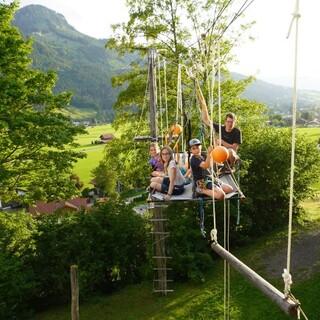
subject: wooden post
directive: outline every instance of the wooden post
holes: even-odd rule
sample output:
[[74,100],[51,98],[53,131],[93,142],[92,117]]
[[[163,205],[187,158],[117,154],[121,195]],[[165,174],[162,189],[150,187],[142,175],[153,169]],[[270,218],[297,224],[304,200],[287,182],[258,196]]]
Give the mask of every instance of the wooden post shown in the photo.
[[149,92],[150,102],[149,100],[150,129],[151,137],[155,138],[157,142],[158,133],[157,126],[157,106],[156,85],[156,77],[155,70],[156,62],[155,58],[156,52],[154,49],[150,49],[149,52],[148,64],[149,72]]
[[78,275],[78,266],[76,265],[72,265],[70,268],[71,291],[71,320],[79,320],[79,294]]
[[211,246],[212,250],[216,252],[220,256],[224,259],[235,269],[251,282],[254,286],[264,293],[264,294],[278,305],[284,312],[293,317],[298,318],[298,312],[299,304],[289,298],[285,298],[284,294],[277,289],[259,275],[221,246],[216,243],[212,243]]

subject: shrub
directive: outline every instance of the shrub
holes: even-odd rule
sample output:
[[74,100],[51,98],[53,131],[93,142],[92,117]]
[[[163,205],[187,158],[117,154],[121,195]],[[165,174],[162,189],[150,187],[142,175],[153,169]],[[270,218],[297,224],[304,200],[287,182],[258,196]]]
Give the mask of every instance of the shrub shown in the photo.
[[18,213],[5,213],[0,211],[0,319],[7,319],[22,316],[27,317],[28,304],[31,298],[34,293],[34,289],[36,285],[34,274],[31,266],[31,262],[35,254],[35,247],[33,238],[36,233],[36,225],[31,217],[22,212]]
[[135,215],[129,207],[119,203],[115,203],[102,206],[89,214],[83,213],[47,216],[39,219],[39,234],[36,240],[37,248],[37,258],[34,267],[39,284],[37,297],[43,305],[68,301],[69,297],[69,271],[70,265],[75,264],[79,265],[80,295],[84,298],[94,291],[110,292],[119,286],[138,281],[141,279],[146,261],[146,241],[144,220],[139,216]]
[[[247,161],[248,173],[242,180],[242,188],[247,198],[242,207],[242,210],[245,222],[244,229],[251,234],[259,235],[269,231],[282,225],[287,222],[288,217],[290,173],[291,139],[290,130],[284,129],[265,128],[252,134],[241,147],[241,157]],[[314,145],[299,135],[296,143],[294,185],[294,214],[296,217],[299,213],[299,202],[312,192],[311,187],[312,183],[319,179],[318,171],[319,173],[320,154]]]

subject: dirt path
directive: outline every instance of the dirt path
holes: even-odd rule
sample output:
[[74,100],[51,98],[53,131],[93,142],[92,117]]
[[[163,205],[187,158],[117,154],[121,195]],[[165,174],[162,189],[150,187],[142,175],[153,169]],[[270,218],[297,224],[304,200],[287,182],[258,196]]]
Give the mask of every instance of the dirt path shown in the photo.
[[[300,232],[297,236],[293,238],[291,264],[291,273],[296,281],[308,278],[313,272],[320,271],[320,226],[316,229],[309,230],[304,232]],[[282,270],[286,266],[287,254],[287,242],[285,238],[278,247],[270,249],[265,256],[261,258],[261,262],[268,276],[273,277],[277,277],[281,276]]]

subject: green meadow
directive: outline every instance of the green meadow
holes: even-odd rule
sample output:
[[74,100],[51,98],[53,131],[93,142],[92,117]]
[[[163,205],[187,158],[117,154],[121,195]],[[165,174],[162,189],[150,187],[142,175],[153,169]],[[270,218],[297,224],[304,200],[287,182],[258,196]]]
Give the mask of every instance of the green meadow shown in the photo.
[[316,127],[312,128],[298,128],[298,133],[303,135],[311,141],[318,142],[320,138],[320,127]]
[[[100,295],[80,303],[80,319],[85,320],[99,319],[104,320],[220,320],[224,319],[224,264],[221,259],[217,259],[215,265],[207,275],[205,280],[201,282],[173,283],[174,292],[165,297],[152,294],[152,280],[135,285],[128,286],[110,295]],[[230,268],[230,319],[237,320],[279,320],[292,319],[287,316],[272,302],[238,273]],[[283,290],[283,282],[281,276],[283,265],[279,264],[278,258],[285,260],[285,252],[283,258],[279,252],[279,247],[285,246],[287,240],[285,231],[279,231],[254,241],[250,246],[240,249],[231,251],[250,267],[260,274],[281,291]],[[292,290],[301,303],[304,311],[310,319],[320,319],[320,309],[316,306],[320,290],[320,268],[313,273],[299,278],[299,274],[306,270],[296,270],[292,276],[298,276],[299,280],[294,279],[294,284]],[[69,319],[70,305],[50,309],[36,316],[35,320],[62,320]],[[319,212],[317,216],[312,215],[309,220],[309,215],[305,216],[307,223],[319,226],[320,222]],[[273,275],[267,272],[266,268],[272,260]],[[309,226],[304,229],[300,229],[296,234],[308,231]],[[270,258],[270,252],[279,257],[275,259]]]
[[[114,133],[117,137],[117,134],[110,124],[106,124],[86,128],[87,134],[82,135],[77,138],[76,141],[79,145],[76,150],[81,150],[87,154],[87,157],[78,161],[74,167],[74,171],[80,178],[84,183],[85,187],[90,185],[91,178],[91,171],[98,165],[100,160],[102,160],[104,153],[104,145],[92,145],[91,142],[95,140],[99,140],[99,136],[104,133]],[[313,141],[317,142],[320,137],[320,128],[298,128],[298,133],[304,135],[309,139]],[[319,183],[315,185],[315,188],[320,189],[320,180]]]
[[74,172],[79,176],[81,181],[84,183],[84,187],[90,186],[90,182],[92,179],[91,172],[99,163],[102,159],[104,154],[105,144],[92,144],[91,142],[96,140],[100,140],[99,135],[106,133],[112,133],[116,135],[114,130],[111,126],[111,124],[100,125],[86,128],[87,134],[82,135],[77,138],[75,142],[80,145],[76,148],[79,152],[80,150],[86,153],[87,157],[83,159],[78,160],[74,167]]
[[[173,284],[174,292],[165,297],[152,294],[152,280],[135,285],[128,286],[111,295],[100,295],[80,303],[80,319],[85,320],[97,319],[102,320],[205,320],[213,319],[218,320],[224,319],[224,306],[223,261],[217,258],[215,267],[206,276],[206,281],[197,283],[191,282]],[[290,319],[282,311],[246,280],[231,268],[230,315],[230,319],[239,320],[279,320]],[[276,274],[270,275],[265,269],[272,250],[276,253],[280,245],[285,246],[287,239],[286,229],[256,240],[249,246],[233,251],[234,254],[282,291],[283,283],[281,276],[283,266],[276,261],[272,267]],[[87,158],[79,161],[75,167],[75,171],[87,185],[90,180],[90,172],[103,157],[104,145],[91,145],[91,141],[98,138],[101,133],[115,133],[110,124],[87,128],[88,134],[79,137],[77,141],[80,145],[80,149],[87,153]],[[320,268],[318,267],[307,276],[300,278],[294,282],[293,292],[299,299],[309,319],[320,319],[320,312],[316,302],[320,291]],[[302,236],[311,232],[320,226],[320,198],[316,197],[302,202],[306,213],[302,218],[303,223],[299,226],[295,226],[295,234]],[[64,320],[70,318],[70,306],[68,305],[51,309],[35,316],[35,320]],[[320,128],[299,128],[298,132],[316,142],[320,136]],[[315,185],[316,190],[320,190],[320,185]]]

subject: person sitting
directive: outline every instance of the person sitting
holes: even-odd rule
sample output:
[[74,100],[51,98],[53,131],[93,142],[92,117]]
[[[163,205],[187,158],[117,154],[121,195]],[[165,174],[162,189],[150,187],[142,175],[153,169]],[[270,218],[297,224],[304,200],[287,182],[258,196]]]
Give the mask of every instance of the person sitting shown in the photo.
[[151,157],[149,160],[149,163],[152,168],[152,171],[151,175],[156,177],[162,175],[164,169],[163,164],[160,158],[160,153],[159,155],[160,150],[158,144],[156,143],[151,143],[149,147],[149,153]]
[[160,192],[166,194],[164,197],[164,200],[170,200],[172,195],[179,195],[184,192],[184,188],[185,180],[181,172],[177,166],[176,162],[173,157],[173,152],[171,148],[165,145],[160,152],[160,157],[162,162],[164,166],[164,171],[161,175],[163,176],[152,177],[151,180],[150,189],[152,189]]
[[214,179],[214,189],[210,173],[208,169],[210,166],[210,154],[212,150],[211,145],[208,149],[208,154],[206,160],[201,154],[201,144],[200,140],[196,139],[192,139],[189,141],[189,145],[192,156],[190,161],[192,172],[193,177],[197,192],[211,197],[218,200],[221,200],[225,198],[225,194],[233,191],[233,187],[228,184],[223,183],[220,179]]
[[[219,138],[215,140],[216,145],[221,145],[227,148],[229,153],[228,163],[232,169],[236,163],[240,161],[240,159],[237,153],[240,145],[242,142],[242,135],[240,129],[235,127],[236,123],[236,115],[230,112],[226,114],[225,119],[224,125],[221,126],[221,141]],[[197,86],[197,94],[198,98],[201,108],[202,121],[209,127],[213,127],[214,132],[220,133],[220,128],[219,124],[212,122],[209,117],[207,105],[201,90],[199,86]]]

